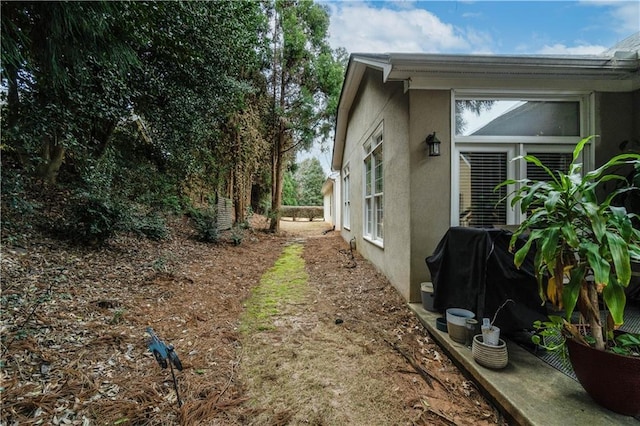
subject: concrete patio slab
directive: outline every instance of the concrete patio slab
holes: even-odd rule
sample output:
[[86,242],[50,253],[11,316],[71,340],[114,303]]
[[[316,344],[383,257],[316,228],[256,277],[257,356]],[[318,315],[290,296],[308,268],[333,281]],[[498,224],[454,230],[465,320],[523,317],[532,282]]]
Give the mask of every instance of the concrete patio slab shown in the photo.
[[419,303],[411,303],[409,306],[436,341],[460,368],[481,387],[486,396],[490,398],[514,425],[531,426],[626,426],[640,426],[640,421],[632,417],[617,414],[601,407],[588,396],[579,383],[544,362],[513,342],[507,341],[509,362],[506,368],[499,370],[493,370],[480,366],[473,360],[471,349],[450,339],[449,334],[436,329],[436,320],[442,314],[426,311]]

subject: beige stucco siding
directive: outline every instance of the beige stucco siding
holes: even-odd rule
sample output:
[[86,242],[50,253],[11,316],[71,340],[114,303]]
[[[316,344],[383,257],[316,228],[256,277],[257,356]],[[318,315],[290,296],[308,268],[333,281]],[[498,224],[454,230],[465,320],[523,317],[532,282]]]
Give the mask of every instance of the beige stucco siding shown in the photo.
[[[450,122],[450,114],[451,92],[447,90],[411,90],[410,95],[410,166],[411,196],[410,200],[411,228],[411,273],[410,280],[411,284],[410,301],[420,301],[420,282],[430,280],[425,258],[433,253],[439,241],[449,228],[450,222],[451,161]],[[425,142],[426,136],[434,131],[441,142],[441,156],[429,158]]]
[[[622,93],[601,92],[595,94],[595,134],[601,136],[596,139],[595,150],[595,167],[598,167],[615,155],[622,153],[621,144],[626,141],[624,148],[636,152],[640,151],[640,89],[634,92]],[[599,190],[599,195],[603,197],[615,188],[616,182],[606,182]],[[631,166],[615,171],[620,174],[625,175],[632,171]]]
[[[637,59],[566,57],[530,57],[396,54],[356,54],[351,56],[339,104],[332,167],[341,171],[339,190],[344,178],[344,168],[349,167],[349,227],[340,231],[345,240],[355,239],[358,251],[384,273],[405,299],[415,302],[420,300],[420,282],[431,279],[424,259],[431,255],[450,226],[452,213],[452,167],[457,170],[459,159],[453,159],[451,133],[452,89],[507,93],[540,93],[542,98],[554,93],[583,95],[592,101],[583,112],[581,133],[601,135],[587,151],[587,166],[598,166],[620,151],[620,143],[629,141],[627,148],[637,150],[640,139],[640,96]],[[384,245],[376,244],[363,238],[364,200],[363,171],[365,154],[363,145],[383,126],[384,220]],[[455,179],[459,183],[455,197],[470,199],[470,179],[465,177],[464,163]],[[424,139],[434,130],[442,144],[440,157],[429,157]],[[343,197],[335,195],[337,229],[344,222]]]
[[638,151],[640,147],[636,144],[640,143],[640,90],[628,93],[596,93],[595,99],[596,121],[596,132],[600,137],[596,144],[595,161],[597,168],[612,156],[620,153],[619,146],[624,141],[635,142],[635,146],[631,143],[626,148]]
[[[363,256],[377,266],[389,279],[403,297],[409,300],[410,294],[410,244],[409,203],[410,198],[409,181],[409,154],[407,148],[409,128],[408,117],[408,94],[404,93],[403,84],[399,82],[382,83],[382,73],[369,69],[365,74],[358,94],[352,107],[345,139],[345,147],[342,162],[343,167],[348,165],[350,170],[351,202],[350,229],[342,229],[342,235],[347,241],[355,237],[358,250]],[[383,128],[384,217],[384,246],[381,247],[363,238],[363,226],[364,210],[363,205],[364,145],[381,124]]]

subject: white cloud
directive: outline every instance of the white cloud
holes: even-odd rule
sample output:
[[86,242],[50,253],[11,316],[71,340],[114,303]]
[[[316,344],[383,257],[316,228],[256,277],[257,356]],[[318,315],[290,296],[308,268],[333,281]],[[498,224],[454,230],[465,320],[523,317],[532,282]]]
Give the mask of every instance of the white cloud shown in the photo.
[[640,2],[624,2],[620,4],[614,4],[611,14],[614,18],[619,21],[620,25],[616,26],[615,27],[618,33],[626,35],[640,31]]
[[469,53],[474,54],[490,54],[494,53],[492,47],[494,43],[492,37],[489,32],[484,31],[480,31],[474,28],[469,27],[465,31],[465,36],[471,46],[473,46]]
[[460,16],[465,19],[478,19],[483,17],[484,16],[482,13],[478,12],[465,12]]
[[586,5],[605,7],[609,9],[607,15],[614,19],[612,21],[607,17],[603,17],[603,26],[614,29],[618,34],[627,35],[640,31],[640,2],[636,1],[606,0],[583,0],[582,3]]
[[607,26],[613,29],[620,34],[628,35],[640,31],[640,2],[636,1],[604,0],[582,0],[584,4],[592,6],[604,6],[609,8],[608,16],[609,14],[615,21],[606,22]]
[[608,48],[598,45],[588,45],[568,46],[559,43],[551,45],[546,45],[541,49],[537,52],[538,54],[561,55],[596,55],[600,54]]
[[[437,15],[421,7],[429,8],[428,3],[419,4],[412,0],[395,1],[387,4],[366,2],[319,0],[329,8],[331,18],[329,31],[331,44],[334,48],[343,46],[350,53],[364,52],[369,53],[404,52],[486,54],[493,54],[500,50],[501,41],[493,38],[488,28],[481,29],[465,24],[453,24],[442,21]],[[609,33],[613,30],[622,37],[640,30],[640,2],[621,0],[580,0],[583,5],[601,9],[600,19],[582,29],[590,33],[597,31]],[[609,47],[578,39],[567,39],[555,41],[540,39],[534,35],[528,41],[522,41],[515,46],[515,51],[526,54],[592,55],[601,53]],[[461,17],[470,23],[483,14],[465,12]]]
[[472,46],[454,26],[443,22],[436,16],[424,9],[400,10],[393,10],[386,8],[374,8],[362,3],[345,3],[328,3],[331,16],[330,33],[330,42],[333,47],[345,47],[349,53],[363,52],[372,53],[399,52],[427,52],[432,53],[462,51],[468,51]]

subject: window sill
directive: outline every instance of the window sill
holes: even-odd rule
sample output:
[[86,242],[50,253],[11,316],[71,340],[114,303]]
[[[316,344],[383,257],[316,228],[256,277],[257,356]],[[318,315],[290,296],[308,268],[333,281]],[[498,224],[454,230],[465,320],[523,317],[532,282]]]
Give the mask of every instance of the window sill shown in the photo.
[[384,249],[384,246],[383,241],[379,240],[375,240],[367,236],[363,236],[363,239],[368,242],[382,249]]

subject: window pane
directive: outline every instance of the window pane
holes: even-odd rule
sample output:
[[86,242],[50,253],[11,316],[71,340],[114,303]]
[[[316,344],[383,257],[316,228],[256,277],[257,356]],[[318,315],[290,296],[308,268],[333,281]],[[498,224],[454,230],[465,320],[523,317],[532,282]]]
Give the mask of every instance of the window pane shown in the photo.
[[504,202],[495,206],[506,194],[506,187],[502,187],[499,191],[494,192],[494,188],[507,178],[507,153],[473,152],[461,152],[459,160],[459,199],[460,225],[474,227],[490,227],[494,225],[506,225],[506,206]]
[[456,100],[456,135],[467,136],[489,135],[494,136],[579,136],[580,122],[580,103],[576,101],[557,101],[493,100],[471,99],[473,100]]
[[373,221],[373,208],[372,204],[373,200],[372,198],[367,198],[365,202],[366,216],[366,234],[368,235],[372,235]]
[[343,181],[343,187],[344,185],[343,192],[344,196],[345,204],[350,200],[350,187],[349,189],[350,183],[350,179],[349,175],[345,175]]
[[376,208],[376,237],[383,240],[383,196],[375,196]]
[[372,165],[372,157],[368,156],[365,160],[365,195],[371,195],[372,193],[371,181]]
[[[529,155],[533,155],[536,157],[555,174],[556,171],[560,171],[565,173],[568,172],[572,159],[572,153],[544,153],[528,152]],[[531,163],[527,162],[526,168],[527,178],[533,180],[542,180],[546,181],[551,179],[548,175],[542,168]]]
[[348,174],[344,176],[344,185],[343,192],[344,200],[343,221],[343,225],[347,228],[351,227],[350,226],[350,178]]
[[380,194],[383,190],[383,167],[382,150],[381,146],[376,149],[374,153],[375,165],[375,192]]

